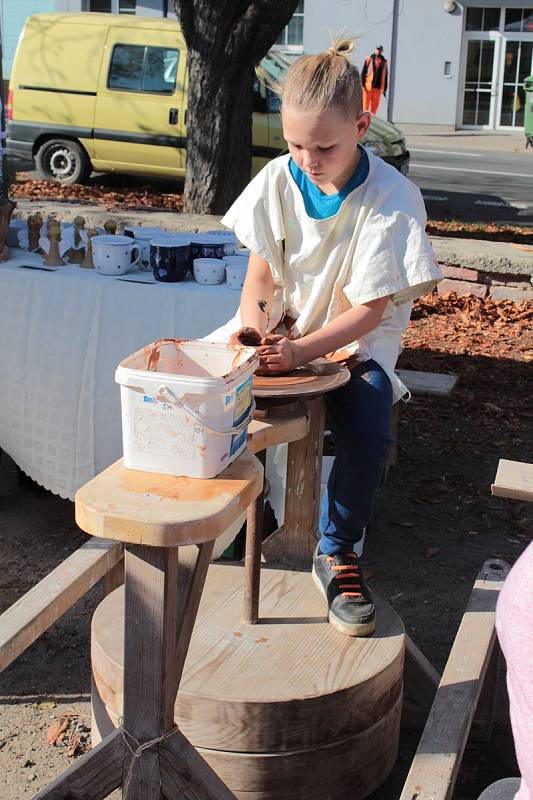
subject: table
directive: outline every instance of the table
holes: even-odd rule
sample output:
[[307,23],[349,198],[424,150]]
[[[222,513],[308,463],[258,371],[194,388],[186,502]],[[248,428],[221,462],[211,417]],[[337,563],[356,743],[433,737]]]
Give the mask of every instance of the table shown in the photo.
[[101,275],[72,264],[54,272],[21,268],[22,263],[42,263],[40,257],[13,248],[11,260],[0,265],[0,448],[10,455],[21,469],[45,488],[65,498],[73,499],[77,489],[122,455],[120,392],[113,376],[118,363],[140,347],[160,338],[200,338],[225,322],[236,312],[240,299],[240,293],[221,286],[198,285],[193,280],[174,284],[140,284]]

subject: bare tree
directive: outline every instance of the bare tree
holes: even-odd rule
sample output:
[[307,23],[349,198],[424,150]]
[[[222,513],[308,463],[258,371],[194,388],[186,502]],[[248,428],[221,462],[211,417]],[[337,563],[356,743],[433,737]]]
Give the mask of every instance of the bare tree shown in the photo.
[[243,189],[250,177],[252,128],[252,86],[254,65],[264,57],[295,11],[299,0],[174,0],[177,15],[180,19],[188,50],[187,171],[185,186],[185,210],[198,213],[223,213]]

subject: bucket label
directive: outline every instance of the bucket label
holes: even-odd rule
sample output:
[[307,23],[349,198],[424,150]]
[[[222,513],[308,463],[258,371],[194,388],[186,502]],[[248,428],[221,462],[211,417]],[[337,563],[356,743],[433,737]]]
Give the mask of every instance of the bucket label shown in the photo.
[[230,457],[235,453],[246,443],[247,439],[247,429],[245,429],[239,434],[233,435],[230,447],[230,451],[229,453]]
[[245,418],[249,411],[252,400],[252,376],[235,389],[235,399],[233,419],[233,425],[236,426]]

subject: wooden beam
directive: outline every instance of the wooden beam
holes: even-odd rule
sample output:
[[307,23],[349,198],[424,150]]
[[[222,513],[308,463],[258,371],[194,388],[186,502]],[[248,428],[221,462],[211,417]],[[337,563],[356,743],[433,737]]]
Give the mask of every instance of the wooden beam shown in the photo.
[[451,800],[458,771],[485,675],[491,658],[495,637],[495,609],[499,593],[509,569],[506,563],[498,559],[489,559],[484,565],[475,583],[466,612],[463,617],[451,651],[423,734],[401,795],[399,800],[411,800],[425,796],[438,800]]
[[533,464],[500,459],[494,484],[491,485],[492,495],[533,502]]
[[0,617],[0,673],[39,637],[120,561],[122,557],[122,547],[119,543],[91,538],[9,608]]
[[458,380],[458,376],[453,374],[413,371],[397,369],[396,373],[400,379],[407,387],[412,394],[420,395],[441,396],[449,397],[454,390]]
[[116,788],[121,785],[125,744],[121,730],[116,730],[103,740],[97,747],[80,757],[74,764],[40,792],[34,796],[33,800],[89,800],[103,800]]
[[428,713],[434,700],[441,679],[440,675],[407,634],[405,638],[406,644],[404,675],[404,685],[406,693],[414,702]]

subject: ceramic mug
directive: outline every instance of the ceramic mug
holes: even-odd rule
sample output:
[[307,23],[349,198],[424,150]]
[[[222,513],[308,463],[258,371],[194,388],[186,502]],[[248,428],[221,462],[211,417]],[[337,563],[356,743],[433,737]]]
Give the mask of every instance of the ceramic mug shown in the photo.
[[226,265],[225,261],[215,258],[195,258],[193,262],[194,276],[197,283],[212,285],[223,283],[225,277]]
[[[230,256],[234,255],[237,248],[238,243],[236,235],[231,231],[216,230],[206,232],[211,237],[217,238],[224,243],[224,256]],[[197,234],[198,238],[200,238],[201,234]]]
[[[228,287],[233,290],[242,291],[247,270],[247,265],[243,263],[241,264],[228,264],[226,260],[226,280]],[[240,262],[244,261],[244,259],[238,259]]]
[[119,275],[127,273],[139,262],[141,254],[139,245],[135,244],[129,236],[104,234],[95,236],[91,238],[93,263],[97,272],[103,275]]
[[162,230],[157,228],[130,226],[124,227],[124,235],[133,239],[139,246],[141,250],[140,267],[141,271],[148,271],[151,269],[150,262],[150,240],[164,234]]
[[222,259],[224,255],[224,248],[225,244],[223,239],[219,236],[206,234],[198,234],[191,237],[191,253],[192,259],[205,258]]
[[150,240],[150,262],[155,279],[162,282],[179,282],[184,280],[190,268],[190,245],[175,237],[168,236]]

